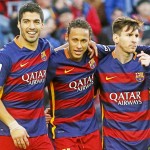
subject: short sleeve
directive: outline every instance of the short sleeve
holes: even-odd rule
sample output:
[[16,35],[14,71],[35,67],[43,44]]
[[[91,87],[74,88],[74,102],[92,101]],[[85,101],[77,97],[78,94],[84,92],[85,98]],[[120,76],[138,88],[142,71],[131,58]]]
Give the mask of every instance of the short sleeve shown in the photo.
[[5,54],[1,52],[0,53],[0,86],[3,86],[6,80],[6,79],[8,76],[10,72],[12,65],[11,59]]

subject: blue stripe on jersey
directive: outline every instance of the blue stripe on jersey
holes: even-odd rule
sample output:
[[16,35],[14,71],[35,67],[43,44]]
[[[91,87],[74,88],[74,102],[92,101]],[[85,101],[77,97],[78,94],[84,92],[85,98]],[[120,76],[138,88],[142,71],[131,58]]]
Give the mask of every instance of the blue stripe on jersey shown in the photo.
[[[130,105],[125,104],[127,105],[119,105],[117,103],[115,104],[116,103],[103,102],[104,104],[104,106],[107,111],[114,112],[140,112],[150,109],[149,106],[149,101],[143,101],[142,104],[139,104],[138,100],[137,102],[136,100],[134,105],[131,104],[131,102],[129,103]],[[123,104],[124,104],[123,102],[125,101],[122,101]]]
[[147,125],[150,124],[150,120],[138,121],[136,120],[134,123],[133,120],[130,124],[130,122],[113,121],[114,120],[104,118],[104,126],[109,127],[107,128],[112,128],[112,127],[116,129],[117,127],[117,130],[124,131],[133,131],[135,128],[135,131],[145,130],[146,129],[150,129],[150,126]]
[[13,100],[11,101],[7,101],[3,100],[3,104],[6,106],[8,107],[6,108],[15,108],[19,109],[17,108],[26,109],[34,109],[43,107],[43,99],[41,100],[34,100],[33,102],[33,100],[25,102],[21,101],[17,101]]
[[[148,139],[143,140],[141,141],[131,142],[127,141],[123,141],[119,139],[116,138],[116,139],[109,137],[105,137],[104,140],[106,146],[107,144],[107,149],[106,149],[105,148],[105,145],[104,148],[105,150],[142,150],[148,150],[148,147],[150,147],[150,140]],[[118,144],[119,143],[121,144]]]
[[24,92],[33,91],[33,87],[34,87],[34,91],[40,90],[44,88],[46,86],[42,83],[38,83],[37,85],[32,85],[28,86],[28,84],[20,84],[22,85],[17,84],[12,86],[8,85],[10,86],[5,86],[4,89],[5,89],[5,93],[9,93],[10,91],[13,92]]
[[[134,83],[123,83],[125,84],[121,83],[113,83],[114,84],[108,83],[103,83],[103,88],[108,92],[112,92],[113,94],[115,88],[115,92],[122,92],[123,89],[126,89],[127,92],[132,91],[134,90],[132,89],[136,89],[136,91],[141,91],[141,89],[144,90],[148,88],[146,86],[142,86],[146,83],[136,82],[137,83],[132,82]],[[115,86],[113,85],[115,84]]]
[[[66,123],[57,125],[57,127],[55,131],[56,137],[56,138],[67,137],[72,137],[72,135],[76,137],[76,136],[80,136],[94,132],[96,130],[98,130],[98,126],[96,118],[96,115],[95,115],[91,118],[86,118],[85,120],[75,121],[77,122]],[[48,126],[49,131],[51,131],[51,124],[49,124],[49,128]],[[52,139],[52,134],[53,133],[49,132],[49,135]],[[86,126],[85,124],[86,122]]]
[[[27,131],[30,137],[35,137],[38,135],[36,134],[41,135],[42,135],[47,133],[47,129],[46,124],[42,123],[45,122],[45,116],[42,117],[38,118],[39,119],[27,120],[17,120],[17,122],[23,126]],[[10,131],[6,125],[2,122],[0,120],[0,135],[10,136]],[[39,125],[41,126],[38,126]]]
[[55,115],[56,117],[67,118],[72,117],[83,112],[84,111],[89,109],[93,107],[93,100],[92,100],[87,103],[81,106],[76,107],[72,108],[67,108],[63,109],[55,110]]
[[61,101],[63,96],[64,97],[66,98],[64,99],[63,100],[67,99],[65,100],[75,97],[76,98],[80,98],[84,96],[91,90],[92,90],[93,87],[92,86],[90,87],[89,88],[85,90],[80,92],[81,91],[77,91],[75,90],[70,92],[64,91],[59,91],[55,90],[55,96],[56,100],[59,100],[60,99]]

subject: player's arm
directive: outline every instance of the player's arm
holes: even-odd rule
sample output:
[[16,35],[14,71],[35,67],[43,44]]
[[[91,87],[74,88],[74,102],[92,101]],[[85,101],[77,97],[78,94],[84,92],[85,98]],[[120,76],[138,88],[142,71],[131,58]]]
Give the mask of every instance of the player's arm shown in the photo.
[[[27,138],[28,136],[29,138],[29,136],[24,128],[18,124],[16,120],[10,115],[3,104],[1,100],[0,101],[0,120],[8,126],[10,130],[10,134],[11,134],[13,140],[16,147],[26,149],[27,146],[29,146],[29,142]],[[1,87],[0,87],[0,91],[1,93],[3,88]]]
[[136,52],[139,53],[141,53],[141,51],[144,51],[144,53],[150,54],[150,46],[137,46]]
[[26,148],[29,144],[28,138],[29,136],[24,128],[20,125],[18,123],[9,112],[8,112],[1,99],[3,94],[3,87],[5,84],[6,79],[8,74],[9,74],[9,70],[11,70],[11,66],[12,66],[10,58],[8,56],[1,53],[0,54],[0,120],[9,127],[11,136],[14,142],[15,146],[19,148],[23,148],[26,149]]
[[69,46],[68,43],[66,43],[54,49],[54,51],[58,51],[64,49],[65,49]]
[[104,57],[108,54],[112,52],[115,48],[115,46],[113,45],[106,45],[108,46],[105,45],[97,44],[98,54],[98,58],[100,59]]

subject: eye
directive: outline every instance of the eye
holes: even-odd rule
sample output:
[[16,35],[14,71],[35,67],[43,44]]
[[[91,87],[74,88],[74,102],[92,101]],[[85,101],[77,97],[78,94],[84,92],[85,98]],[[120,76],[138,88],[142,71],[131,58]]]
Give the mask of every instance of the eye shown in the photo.
[[28,23],[30,21],[26,20],[23,20],[23,23]]
[[128,36],[132,36],[132,34],[128,34]]
[[41,21],[37,20],[33,23],[38,24],[40,24],[40,22]]
[[74,41],[72,42],[77,42],[79,40],[75,39],[71,39]]
[[139,34],[134,35],[137,37],[139,37]]
[[83,38],[82,43],[86,43],[87,41],[88,40],[84,39]]

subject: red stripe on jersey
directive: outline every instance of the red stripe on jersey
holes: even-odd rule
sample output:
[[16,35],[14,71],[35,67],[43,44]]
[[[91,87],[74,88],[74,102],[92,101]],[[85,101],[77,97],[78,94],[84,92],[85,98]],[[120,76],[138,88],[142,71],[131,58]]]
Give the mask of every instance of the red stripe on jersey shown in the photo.
[[[148,97],[149,95],[148,90],[144,90],[142,91],[126,92],[113,92],[115,93],[111,92],[112,93],[104,92],[104,94],[101,90],[100,99],[101,99],[106,102],[112,103],[116,103],[119,99],[120,101],[129,100],[136,99],[141,101],[143,101],[141,102],[148,101]],[[111,97],[110,99],[110,95],[111,93]]]
[[134,82],[132,83],[138,82],[136,79],[136,75],[133,73],[99,73],[99,77],[101,82],[104,83],[131,83]]
[[43,90],[35,90],[37,91],[23,92],[12,92],[5,95],[5,92],[3,95],[2,99],[9,101],[13,101],[11,100],[15,101],[19,101],[17,100],[22,101],[28,101],[35,100],[39,100],[43,99],[44,95],[44,94]]
[[122,139],[122,140],[131,142],[134,141],[136,142],[141,140],[150,138],[150,129],[143,130],[139,131],[135,130],[136,131],[125,131],[117,130],[113,128],[113,129],[111,128],[103,127],[104,131],[104,136],[109,136],[115,139],[117,138]]
[[44,107],[40,107],[42,108],[32,109],[21,109],[11,108],[7,108],[8,112],[16,119],[23,119],[27,120],[25,119],[29,120],[36,119],[44,116]]
[[54,124],[56,125],[62,123],[69,123],[70,121],[70,123],[78,121],[84,120],[88,118],[93,118],[93,117],[95,114],[95,107],[94,106],[89,109],[82,112],[81,113],[74,116],[70,118],[57,118],[54,120]]
[[60,100],[56,100],[55,102],[55,106],[56,108],[54,109],[58,110],[59,109],[72,108],[76,107],[81,106],[87,103],[93,99],[94,92],[92,89],[90,93],[90,90],[87,94],[80,98],[67,99],[66,101],[66,99]]
[[67,92],[65,91],[70,92],[76,90],[74,88],[70,88],[69,85],[69,83],[53,82],[54,86],[55,89],[53,89],[59,91],[64,92],[62,91]]
[[114,112],[104,111],[104,116],[106,119],[110,119],[115,121],[118,122],[118,121],[123,122],[133,122],[139,120],[137,121],[150,120],[150,110],[145,110],[147,111],[137,112],[124,112],[120,113]]
[[32,66],[38,65],[39,64],[43,62],[41,55],[42,52],[45,52],[46,56],[46,60],[49,59],[50,55],[50,49],[49,48],[47,49],[44,51],[43,51],[35,57],[33,58],[22,60],[21,60],[18,62],[13,64],[12,67],[11,73],[12,71],[12,73],[17,71],[21,69],[30,68]]
[[67,74],[65,75],[72,74],[81,73],[85,72],[89,72],[90,68],[91,70],[94,69],[98,64],[98,58],[97,57],[93,58],[93,63],[94,67],[90,64],[90,60],[88,64],[87,62],[86,64],[82,66],[77,68],[78,67],[68,66],[70,65],[66,66],[68,65],[62,67],[58,67],[56,71],[56,75],[60,75],[65,74],[63,75]]

